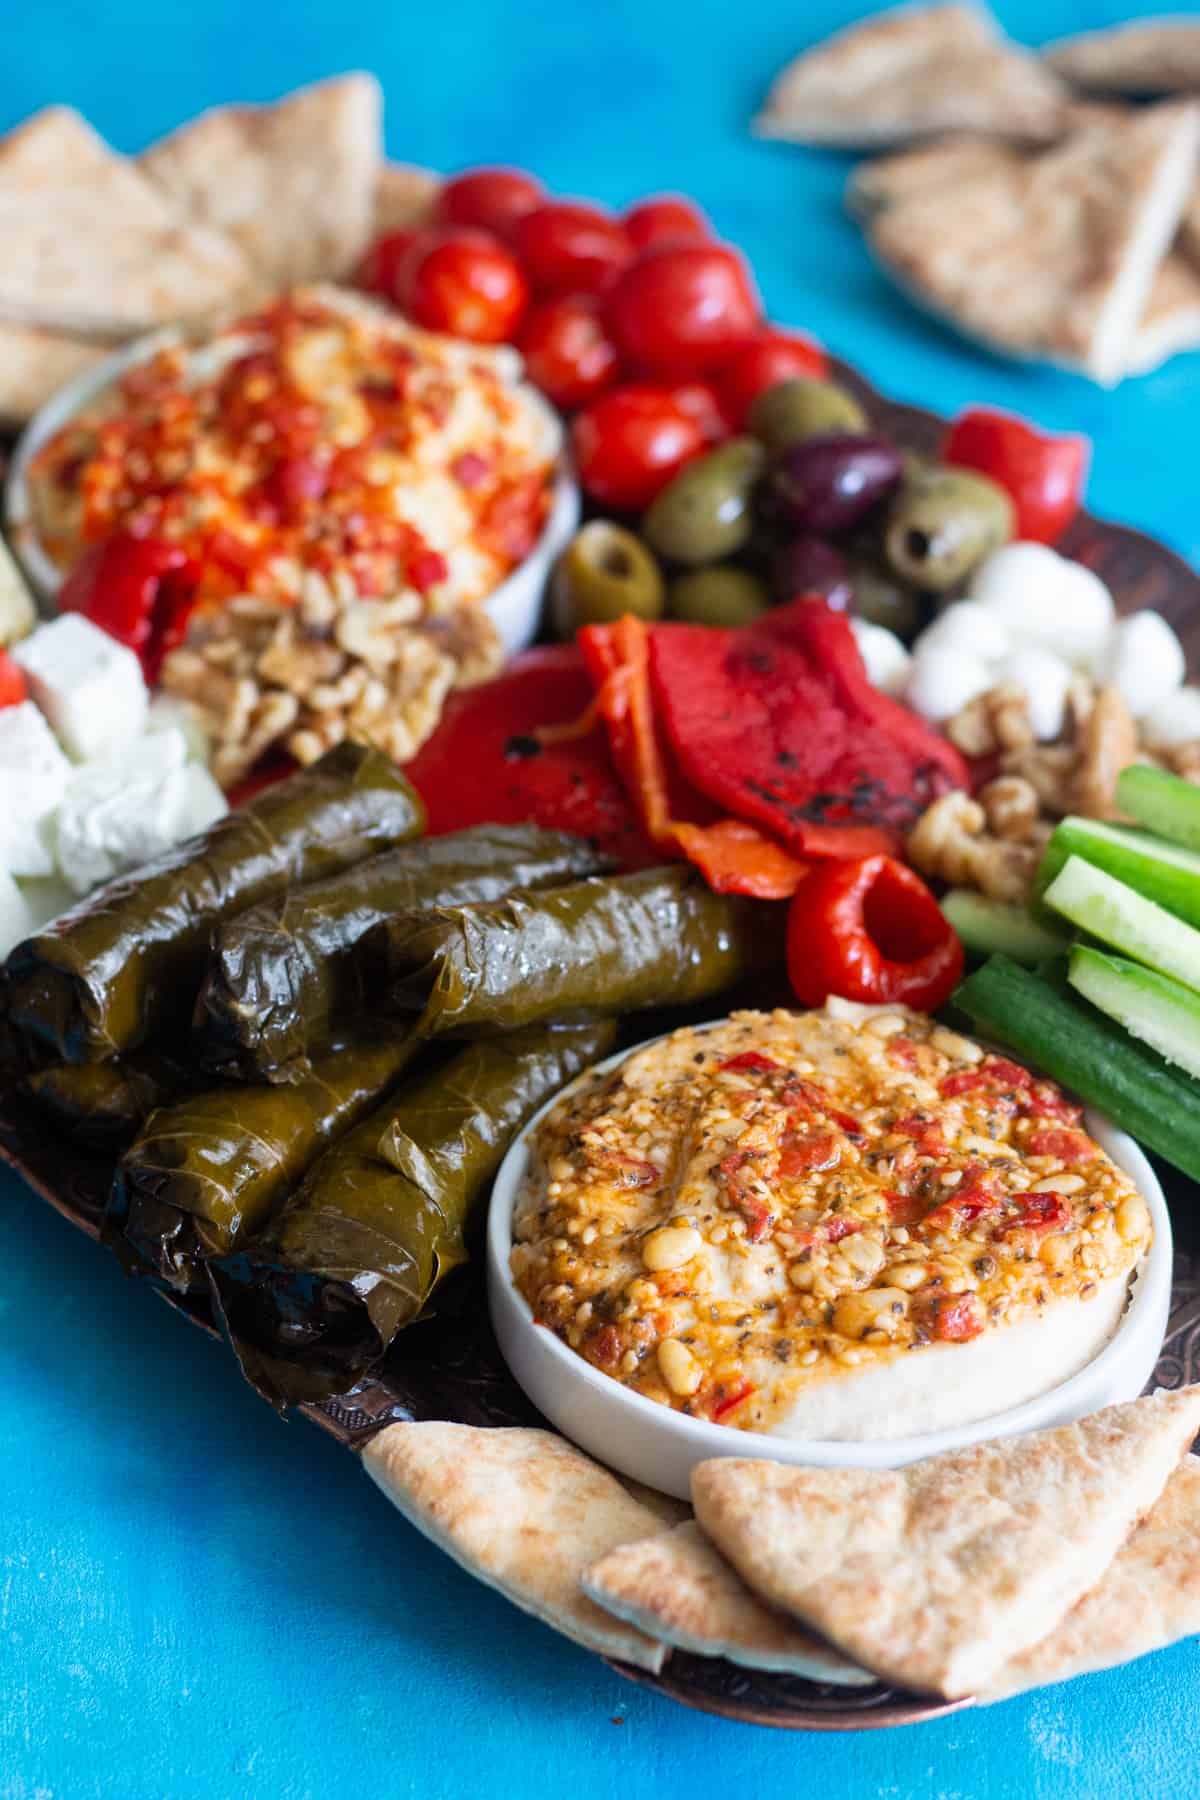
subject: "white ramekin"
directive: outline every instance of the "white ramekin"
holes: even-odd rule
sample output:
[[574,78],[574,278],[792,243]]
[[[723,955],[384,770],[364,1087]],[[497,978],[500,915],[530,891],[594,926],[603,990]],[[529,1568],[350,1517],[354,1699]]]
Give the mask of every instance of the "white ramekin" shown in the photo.
[[[4,490],[5,524],[8,538],[39,601],[50,612],[64,573],[48,554],[38,535],[27,476],[32,458],[52,436],[127,371],[183,336],[177,329],[167,328],[137,339],[67,383],[41,407],[20,436],[13,453]],[[581,506],[579,490],[564,456],[557,471],[551,508],[542,536],[530,554],[484,602],[510,655],[527,646],[536,634],[540,619],[543,593],[552,565],[577,529]],[[542,398],[531,388],[525,391],[543,406]]]
[[[974,1423],[916,1436],[875,1441],[796,1440],[740,1430],[692,1418],[629,1390],[594,1367],[547,1329],[538,1325],[511,1276],[512,1216],[528,1170],[532,1134],[560,1095],[543,1107],[510,1149],[496,1178],[489,1213],[486,1251],[489,1304],[498,1343],[512,1374],[540,1412],[568,1438],[609,1466],[648,1485],[684,1499],[690,1497],[690,1474],[697,1463],[718,1456],[759,1456],[790,1464],[883,1469],[977,1442],[1070,1422],[1112,1403],[1135,1398],[1147,1384],[1160,1354],[1169,1311],[1173,1254],[1171,1225],[1161,1187],[1146,1157],[1131,1137],[1091,1111],[1086,1116],[1087,1129],[1137,1185],[1149,1208],[1155,1237],[1116,1333],[1087,1366],[1055,1388],[1023,1404]],[[634,1053],[631,1049],[606,1060],[594,1072],[605,1073]]]

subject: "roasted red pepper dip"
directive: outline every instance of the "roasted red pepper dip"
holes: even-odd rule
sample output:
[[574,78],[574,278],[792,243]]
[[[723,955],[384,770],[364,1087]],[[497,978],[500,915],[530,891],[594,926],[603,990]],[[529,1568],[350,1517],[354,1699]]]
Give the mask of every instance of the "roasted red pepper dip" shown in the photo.
[[915,1012],[837,1007],[821,1013],[736,1014],[714,1029],[677,1031],[561,1101],[538,1130],[532,1179],[517,1205],[512,1271],[537,1320],[605,1374],[640,1394],[691,1415],[747,1429],[817,1437],[897,1436],[946,1424],[946,1395],[980,1418],[1049,1388],[1085,1364],[1112,1332],[1152,1229],[1142,1196],[1080,1125],[1080,1110],[1053,1085]]

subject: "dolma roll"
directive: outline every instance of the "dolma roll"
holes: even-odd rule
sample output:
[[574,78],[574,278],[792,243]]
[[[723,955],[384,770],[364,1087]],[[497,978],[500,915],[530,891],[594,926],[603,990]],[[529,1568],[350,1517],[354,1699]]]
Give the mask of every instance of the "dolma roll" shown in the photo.
[[153,1109],[173,1102],[195,1080],[192,1072],[177,1056],[151,1049],[106,1062],[83,1064],[56,1064],[32,1074],[22,1084],[22,1090],[74,1137],[85,1144],[107,1147],[125,1144],[136,1135]]
[[310,1055],[329,1042],[337,1023],[364,1010],[364,998],[352,950],[372,927],[400,912],[493,901],[516,889],[538,889],[576,880],[608,866],[585,838],[532,826],[485,826],[409,844],[358,864],[340,874],[247,910],[218,928],[195,1015],[202,1060],[209,1070],[245,1079],[290,1080],[307,1073]]
[[683,864],[620,876],[589,879],[543,893],[517,893],[491,905],[431,912],[421,919],[402,915],[375,928],[364,942],[364,975],[368,990],[388,1012],[420,1014],[420,1028],[430,1035],[502,1032],[573,1013],[622,1013],[650,1006],[682,1005],[718,994],[780,950],[777,912],[764,904],[714,893],[697,873]]
[[306,1080],[287,1087],[228,1085],[202,1092],[154,1112],[119,1164],[109,1204],[109,1241],[127,1267],[150,1269],[172,1288],[184,1292],[204,1286],[203,1260],[230,1250],[242,1235],[261,1227],[318,1156],[380,1101],[421,1047],[416,1035],[397,1029],[391,1039],[335,1051],[320,1061]]
[[378,1363],[400,1330],[424,1312],[439,1283],[467,1258],[467,1238],[510,1141],[548,1098],[612,1048],[616,1025],[608,1020],[575,1027],[542,1027],[470,1045],[402,1088],[323,1155],[263,1232],[211,1267],[227,1326],[249,1380],[275,1404],[293,1404],[346,1391]]
[[422,803],[399,770],[379,751],[344,742],[317,762],[258,794],[244,807],[139,870],[102,887],[42,931],[16,947],[8,959],[7,1015],[32,1062],[105,1060],[189,1020],[201,979],[211,929],[221,920],[295,885],[325,877],[419,834],[424,824]]

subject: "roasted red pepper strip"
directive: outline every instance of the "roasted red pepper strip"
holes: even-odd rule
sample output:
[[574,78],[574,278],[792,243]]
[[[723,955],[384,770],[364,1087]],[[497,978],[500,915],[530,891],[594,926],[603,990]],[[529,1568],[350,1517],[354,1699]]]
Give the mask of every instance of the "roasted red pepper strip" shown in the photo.
[[941,461],[980,472],[1008,491],[1016,510],[1016,537],[1053,544],[1079,512],[1090,458],[1090,440],[1078,435],[1055,436],[1020,418],[995,409],[982,407],[966,410],[950,427],[941,451]]
[[17,705],[26,700],[28,690],[22,669],[4,650],[0,648],[0,708]]
[[727,1059],[717,1066],[717,1072],[734,1071],[767,1072],[779,1070],[782,1066],[775,1060],[757,1051],[747,1051]]
[[176,545],[122,531],[86,548],[63,582],[58,601],[60,612],[80,612],[117,641],[136,651],[149,684],[156,682],[166,652],[182,642],[194,603],[199,571],[184,550]]
[[713,1406],[710,1416],[714,1422],[721,1422],[753,1395],[756,1390],[754,1384],[747,1382],[734,1392],[721,1400]]
[[963,948],[929,889],[914,871],[889,857],[875,856],[851,862],[835,861],[818,866],[803,883],[792,902],[788,925],[788,970],[795,994],[807,1006],[821,1006],[830,994],[862,1002],[901,1002],[920,1010],[934,1010],[945,1001],[957,983],[963,967]]

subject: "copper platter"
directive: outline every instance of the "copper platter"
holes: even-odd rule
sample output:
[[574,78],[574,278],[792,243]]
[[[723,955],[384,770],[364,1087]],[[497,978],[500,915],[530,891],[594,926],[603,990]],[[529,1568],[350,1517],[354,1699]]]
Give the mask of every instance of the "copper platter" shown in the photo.
[[[446,1419],[482,1427],[544,1424],[508,1373],[488,1325],[482,1280],[469,1276],[458,1289],[453,1309],[409,1331],[376,1377],[327,1402],[299,1410],[352,1451],[381,1427],[394,1420]],[[903,1725],[944,1716],[972,1704],[968,1699],[951,1703],[878,1684],[851,1689],[743,1669],[727,1662],[676,1652],[658,1677],[612,1662],[617,1673],[695,1709],[744,1722],[794,1730],[847,1731]],[[1122,612],[1149,607],[1162,612],[1180,635],[1193,665],[1200,661],[1200,579],[1181,557],[1142,533],[1083,514],[1074,522],[1060,548],[1096,571],[1112,589]],[[51,1139],[38,1115],[14,1095],[0,1096],[0,1155],[40,1197],[95,1239],[112,1171],[105,1159]],[[1171,1317],[1152,1385],[1175,1387],[1200,1378],[1200,1236],[1194,1183],[1160,1166],[1175,1229],[1177,1251]],[[930,453],[940,440],[945,423],[933,413],[883,399],[846,365],[838,365],[837,376],[857,392],[882,430],[907,448]],[[201,1328],[216,1336],[212,1318],[203,1305],[162,1295]]]

